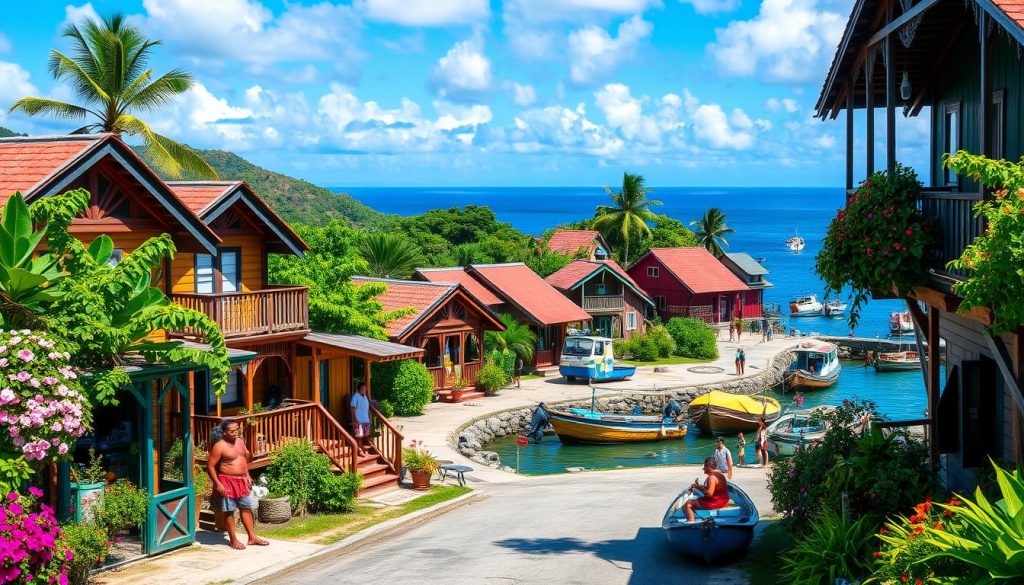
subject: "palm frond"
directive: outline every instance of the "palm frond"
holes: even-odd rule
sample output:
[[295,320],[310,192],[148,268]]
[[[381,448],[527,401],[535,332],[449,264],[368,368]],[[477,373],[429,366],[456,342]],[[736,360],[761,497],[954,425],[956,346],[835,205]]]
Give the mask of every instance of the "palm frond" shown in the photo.
[[423,264],[424,260],[419,248],[411,240],[396,234],[385,232],[368,233],[359,245],[360,254],[366,262],[371,276],[382,278],[406,278],[412,275],[415,268]]
[[18,100],[12,105],[9,111],[12,112],[19,110],[29,116],[33,116],[43,114],[51,115],[60,119],[73,120],[79,120],[84,118],[91,114],[96,115],[96,113],[86,108],[54,100],[44,98],[26,97]]
[[84,69],[79,62],[55,50],[51,54],[51,60],[50,69],[55,79],[59,80],[69,78],[74,91],[80,97],[88,102],[103,102],[111,100],[110,95],[100,84],[102,80],[98,81]]
[[205,179],[217,179],[217,174],[209,164],[190,148],[155,132],[144,122],[128,114],[121,114],[118,118],[118,130],[140,138],[144,141],[147,153],[161,169],[169,175],[176,178],[185,173],[198,176]]
[[148,83],[152,71],[146,71],[129,85],[121,99],[124,109],[149,110],[165,105],[173,100],[175,96],[188,90],[194,83],[194,78],[189,74],[179,69],[175,69]]

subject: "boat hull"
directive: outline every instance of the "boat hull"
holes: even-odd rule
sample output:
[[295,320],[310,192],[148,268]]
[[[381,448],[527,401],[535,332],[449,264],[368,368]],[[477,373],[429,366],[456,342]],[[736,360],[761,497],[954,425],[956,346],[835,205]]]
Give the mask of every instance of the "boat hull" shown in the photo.
[[688,408],[688,415],[690,419],[702,432],[714,434],[726,434],[757,430],[759,419],[763,416],[767,424],[779,418],[780,412],[776,406],[772,411],[754,412],[748,412],[709,402],[705,404],[691,404]]
[[794,455],[799,451],[804,449],[823,437],[825,433],[811,433],[803,435],[798,435],[787,433],[777,433],[769,435],[769,450],[774,453],[777,457],[790,457]]
[[593,419],[568,412],[550,410],[549,414],[552,427],[562,443],[612,443],[645,442],[678,439],[686,436],[687,430],[686,423],[660,422],[660,417],[638,417],[616,416],[612,419]]
[[759,520],[758,511],[746,493],[736,485],[730,483],[728,487],[730,498],[729,506],[723,510],[697,511],[698,522],[689,523],[685,521],[684,503],[689,497],[685,492],[677,497],[670,506],[663,519],[662,528],[670,545],[679,553],[690,557],[702,559],[708,564],[737,559],[744,555],[752,542],[755,528]]
[[784,386],[786,390],[808,390],[812,391],[827,388],[832,386],[838,381],[839,375],[839,369],[828,375],[821,375],[813,374],[805,370],[800,369],[798,370],[787,370],[784,376]]
[[921,366],[919,361],[885,361],[879,360],[874,363],[875,370],[879,372],[904,371],[918,370]]

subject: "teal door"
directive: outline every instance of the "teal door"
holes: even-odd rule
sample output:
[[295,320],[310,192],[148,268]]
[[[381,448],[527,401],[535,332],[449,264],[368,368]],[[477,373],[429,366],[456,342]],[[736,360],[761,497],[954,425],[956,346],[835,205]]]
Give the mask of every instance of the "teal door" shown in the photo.
[[594,318],[594,324],[595,334],[599,336],[608,337],[612,337],[612,320],[611,316],[598,316]]
[[329,374],[330,370],[329,361],[323,360],[319,362],[320,371],[319,378],[319,399],[322,406],[330,412],[330,398],[329,391],[330,387]]

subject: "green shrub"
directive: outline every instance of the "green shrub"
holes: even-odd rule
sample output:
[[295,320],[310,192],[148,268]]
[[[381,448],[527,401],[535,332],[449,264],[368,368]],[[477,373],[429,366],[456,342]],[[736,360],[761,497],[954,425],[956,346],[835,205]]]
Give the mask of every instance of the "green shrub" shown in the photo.
[[73,558],[68,564],[68,577],[71,585],[87,585],[91,568],[106,558],[109,548],[108,534],[101,527],[88,523],[78,523],[61,526],[62,532],[61,542],[73,553]]
[[633,339],[620,338],[613,340],[613,354],[616,359],[632,359],[634,353],[635,343]]
[[103,498],[96,510],[97,523],[106,530],[109,534],[114,535],[125,529],[141,527],[147,517],[149,500],[147,492],[137,487],[125,479],[119,479],[115,483],[105,486]]
[[359,482],[347,477],[334,474],[331,461],[326,455],[317,452],[312,444],[305,440],[298,440],[281,448],[272,456],[272,460],[267,469],[268,489],[272,492],[289,496],[293,510],[300,515],[308,511],[324,513],[348,511],[352,509],[353,500],[360,486]]
[[486,394],[491,395],[496,394],[498,391],[509,383],[510,379],[504,370],[495,362],[493,358],[488,357],[477,376],[477,382],[479,386],[483,388]]
[[674,317],[667,323],[666,328],[675,344],[675,355],[697,359],[710,360],[718,357],[717,332],[712,326],[699,319],[679,317]]
[[855,582],[871,573],[871,559],[870,550],[874,540],[875,521],[867,516],[848,523],[839,514],[829,511],[814,519],[807,533],[797,539],[793,547],[782,557],[784,582],[790,585],[834,585],[840,578]]
[[[891,518],[877,534],[881,549],[871,554],[875,560],[874,573],[865,583],[883,584],[888,583],[969,583],[973,584],[985,582],[980,573],[958,558],[945,558],[940,555],[941,549],[929,540],[927,530],[934,529],[956,534],[961,527],[960,521],[950,512],[944,511],[939,505],[933,504],[929,498],[914,507],[914,514],[909,517],[899,515]],[[959,506],[961,502],[955,498],[948,503],[952,507]]]
[[434,379],[423,363],[413,360],[401,360],[396,362],[372,363],[373,397],[379,401],[387,401],[393,407],[395,416],[412,416],[421,414],[424,406],[433,399]]
[[659,355],[659,347],[657,342],[650,336],[637,336],[632,339],[632,351],[633,359],[637,361],[653,361],[658,359]]
[[675,342],[665,326],[649,326],[644,336],[653,339],[658,348],[659,357],[665,358],[670,357],[675,349]]
[[389,400],[379,400],[378,403],[378,407],[382,415],[386,418],[390,418],[394,416],[394,407]]

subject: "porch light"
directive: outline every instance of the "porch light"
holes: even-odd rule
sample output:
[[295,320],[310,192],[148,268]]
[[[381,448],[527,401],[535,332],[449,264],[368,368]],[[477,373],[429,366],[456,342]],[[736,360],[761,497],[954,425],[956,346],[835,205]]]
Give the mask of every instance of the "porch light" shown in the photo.
[[905,101],[910,99],[912,94],[912,87],[909,79],[909,75],[907,71],[904,71],[901,84],[900,85],[900,90],[901,98]]

